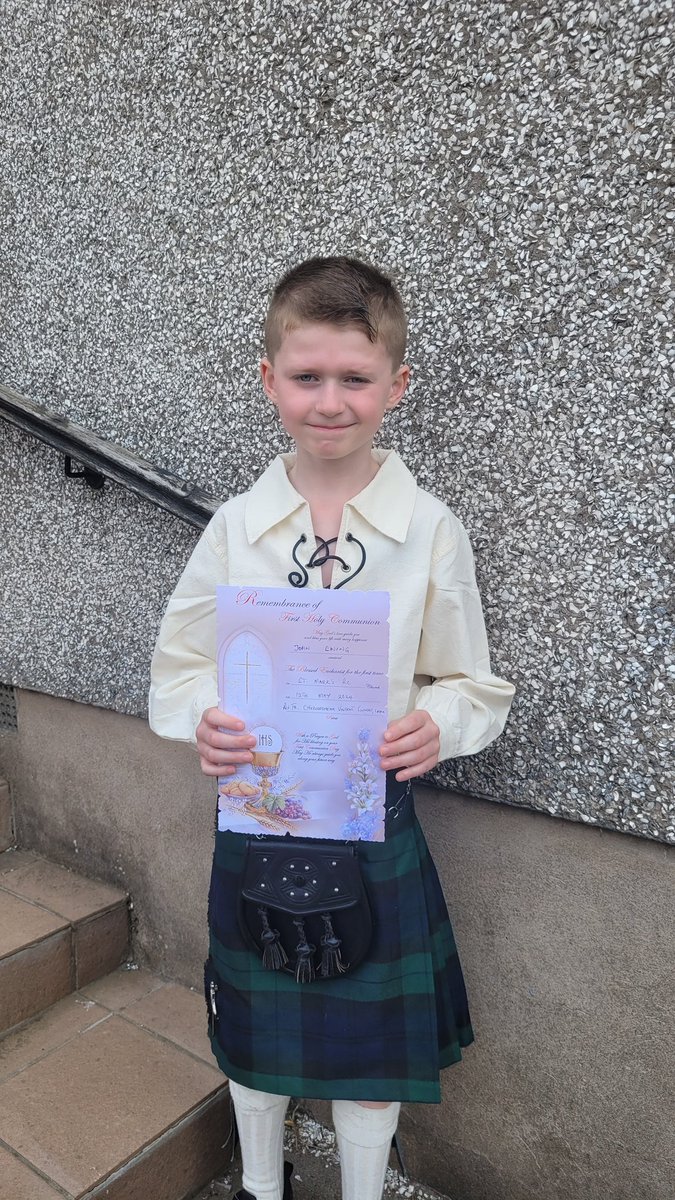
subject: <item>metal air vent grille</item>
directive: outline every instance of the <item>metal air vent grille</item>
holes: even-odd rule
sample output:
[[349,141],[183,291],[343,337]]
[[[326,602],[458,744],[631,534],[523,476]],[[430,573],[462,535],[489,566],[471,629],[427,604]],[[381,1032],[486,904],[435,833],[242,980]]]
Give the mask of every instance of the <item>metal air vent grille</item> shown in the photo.
[[17,732],[17,713],[15,691],[13,685],[0,684],[0,734]]

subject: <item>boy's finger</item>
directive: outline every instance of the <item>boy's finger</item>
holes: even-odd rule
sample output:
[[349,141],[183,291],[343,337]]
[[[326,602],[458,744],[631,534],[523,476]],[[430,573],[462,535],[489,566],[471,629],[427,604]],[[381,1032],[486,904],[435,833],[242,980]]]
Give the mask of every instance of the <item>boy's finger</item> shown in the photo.
[[245,725],[244,721],[218,709],[209,709],[210,718],[208,723],[216,727],[222,727],[234,731],[240,731],[245,729]]
[[232,765],[228,766],[216,766],[207,762],[202,755],[200,758],[201,772],[209,777],[228,776],[236,773],[236,767]]
[[255,746],[256,740],[254,736],[249,734],[244,733],[239,735],[232,733],[225,733],[217,730],[210,733],[208,739],[208,745],[213,748],[225,750],[236,750],[241,749],[250,750]]
[[380,747],[380,754],[386,758],[394,757],[417,750],[428,746],[430,750],[437,740],[437,736],[426,730],[421,730],[399,738]]
[[426,760],[422,763],[409,768],[405,768],[397,771],[395,777],[398,782],[404,782],[418,777],[433,769],[438,763],[438,758],[435,756]]
[[414,773],[422,773],[438,763],[438,747],[426,746],[419,750],[398,754],[389,758],[381,757],[381,768],[386,771],[395,771],[410,770]]
[[413,710],[411,713],[390,723],[385,732],[384,737],[386,741],[390,742],[394,741],[403,736],[423,727],[427,719],[427,714],[421,710]]
[[252,756],[250,752],[246,750],[238,750],[216,749],[208,747],[201,750],[200,757],[204,760],[215,766],[225,766],[235,764],[241,765],[250,763],[252,760]]
[[216,707],[212,707],[204,711],[201,718],[201,722],[211,728],[216,728],[223,727],[230,730],[236,731],[240,731],[245,728],[245,724],[242,720],[224,712]]
[[208,762],[208,761],[204,755],[200,754],[200,765],[202,773],[207,776],[213,777],[221,773],[219,768]]

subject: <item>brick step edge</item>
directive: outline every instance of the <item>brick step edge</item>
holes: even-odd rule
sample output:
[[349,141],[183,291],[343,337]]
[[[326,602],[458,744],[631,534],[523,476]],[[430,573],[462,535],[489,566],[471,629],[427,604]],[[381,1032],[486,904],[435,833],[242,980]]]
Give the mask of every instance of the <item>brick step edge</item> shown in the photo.
[[[79,1200],[187,1200],[227,1167],[231,1154],[231,1114],[228,1085],[225,1081],[221,1089],[176,1122],[159,1137],[138,1151],[92,1189],[80,1194]],[[35,1180],[54,1187],[53,1181],[28,1167]],[[71,1198],[68,1192],[60,1192],[65,1197]]]
[[51,1007],[56,1001],[113,971],[128,959],[130,949],[129,900],[125,898],[84,918],[74,920],[62,919],[62,927],[13,951],[0,959],[0,996],[2,996],[0,1038]]

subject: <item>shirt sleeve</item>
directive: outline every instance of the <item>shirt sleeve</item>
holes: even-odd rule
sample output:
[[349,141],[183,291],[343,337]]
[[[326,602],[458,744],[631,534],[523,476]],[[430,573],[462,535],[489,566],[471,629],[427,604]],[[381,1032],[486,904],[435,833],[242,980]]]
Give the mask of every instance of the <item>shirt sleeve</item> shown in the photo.
[[440,760],[477,753],[495,739],[503,729],[515,690],[513,685],[491,673],[488,644],[479,592],[476,584],[472,551],[467,534],[459,522],[453,517],[455,526],[435,560],[430,576],[416,669],[416,681],[420,687],[414,707],[428,711],[440,730]]
[[149,723],[154,732],[163,737],[194,742],[196,728],[205,709],[218,705],[216,657],[216,585],[228,583],[227,550],[224,519],[217,512],[197,544],[173,593],[162,621],[151,665],[151,686],[149,698]]

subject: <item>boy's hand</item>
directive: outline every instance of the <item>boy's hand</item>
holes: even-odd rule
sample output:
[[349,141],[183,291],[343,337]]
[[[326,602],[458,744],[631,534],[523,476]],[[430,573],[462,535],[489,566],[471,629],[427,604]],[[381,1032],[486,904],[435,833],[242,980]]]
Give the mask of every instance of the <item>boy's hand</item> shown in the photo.
[[252,749],[257,744],[254,736],[245,732],[245,725],[243,721],[212,706],[204,712],[195,732],[197,750],[199,754],[202,772],[208,776],[229,775],[235,774],[238,765],[252,762]]
[[384,770],[396,770],[396,780],[406,781],[421,775],[430,770],[438,763],[440,750],[440,735],[438,727],[426,710],[419,709],[411,712],[404,717],[390,722],[384,735],[384,743],[379,749],[381,765]]

